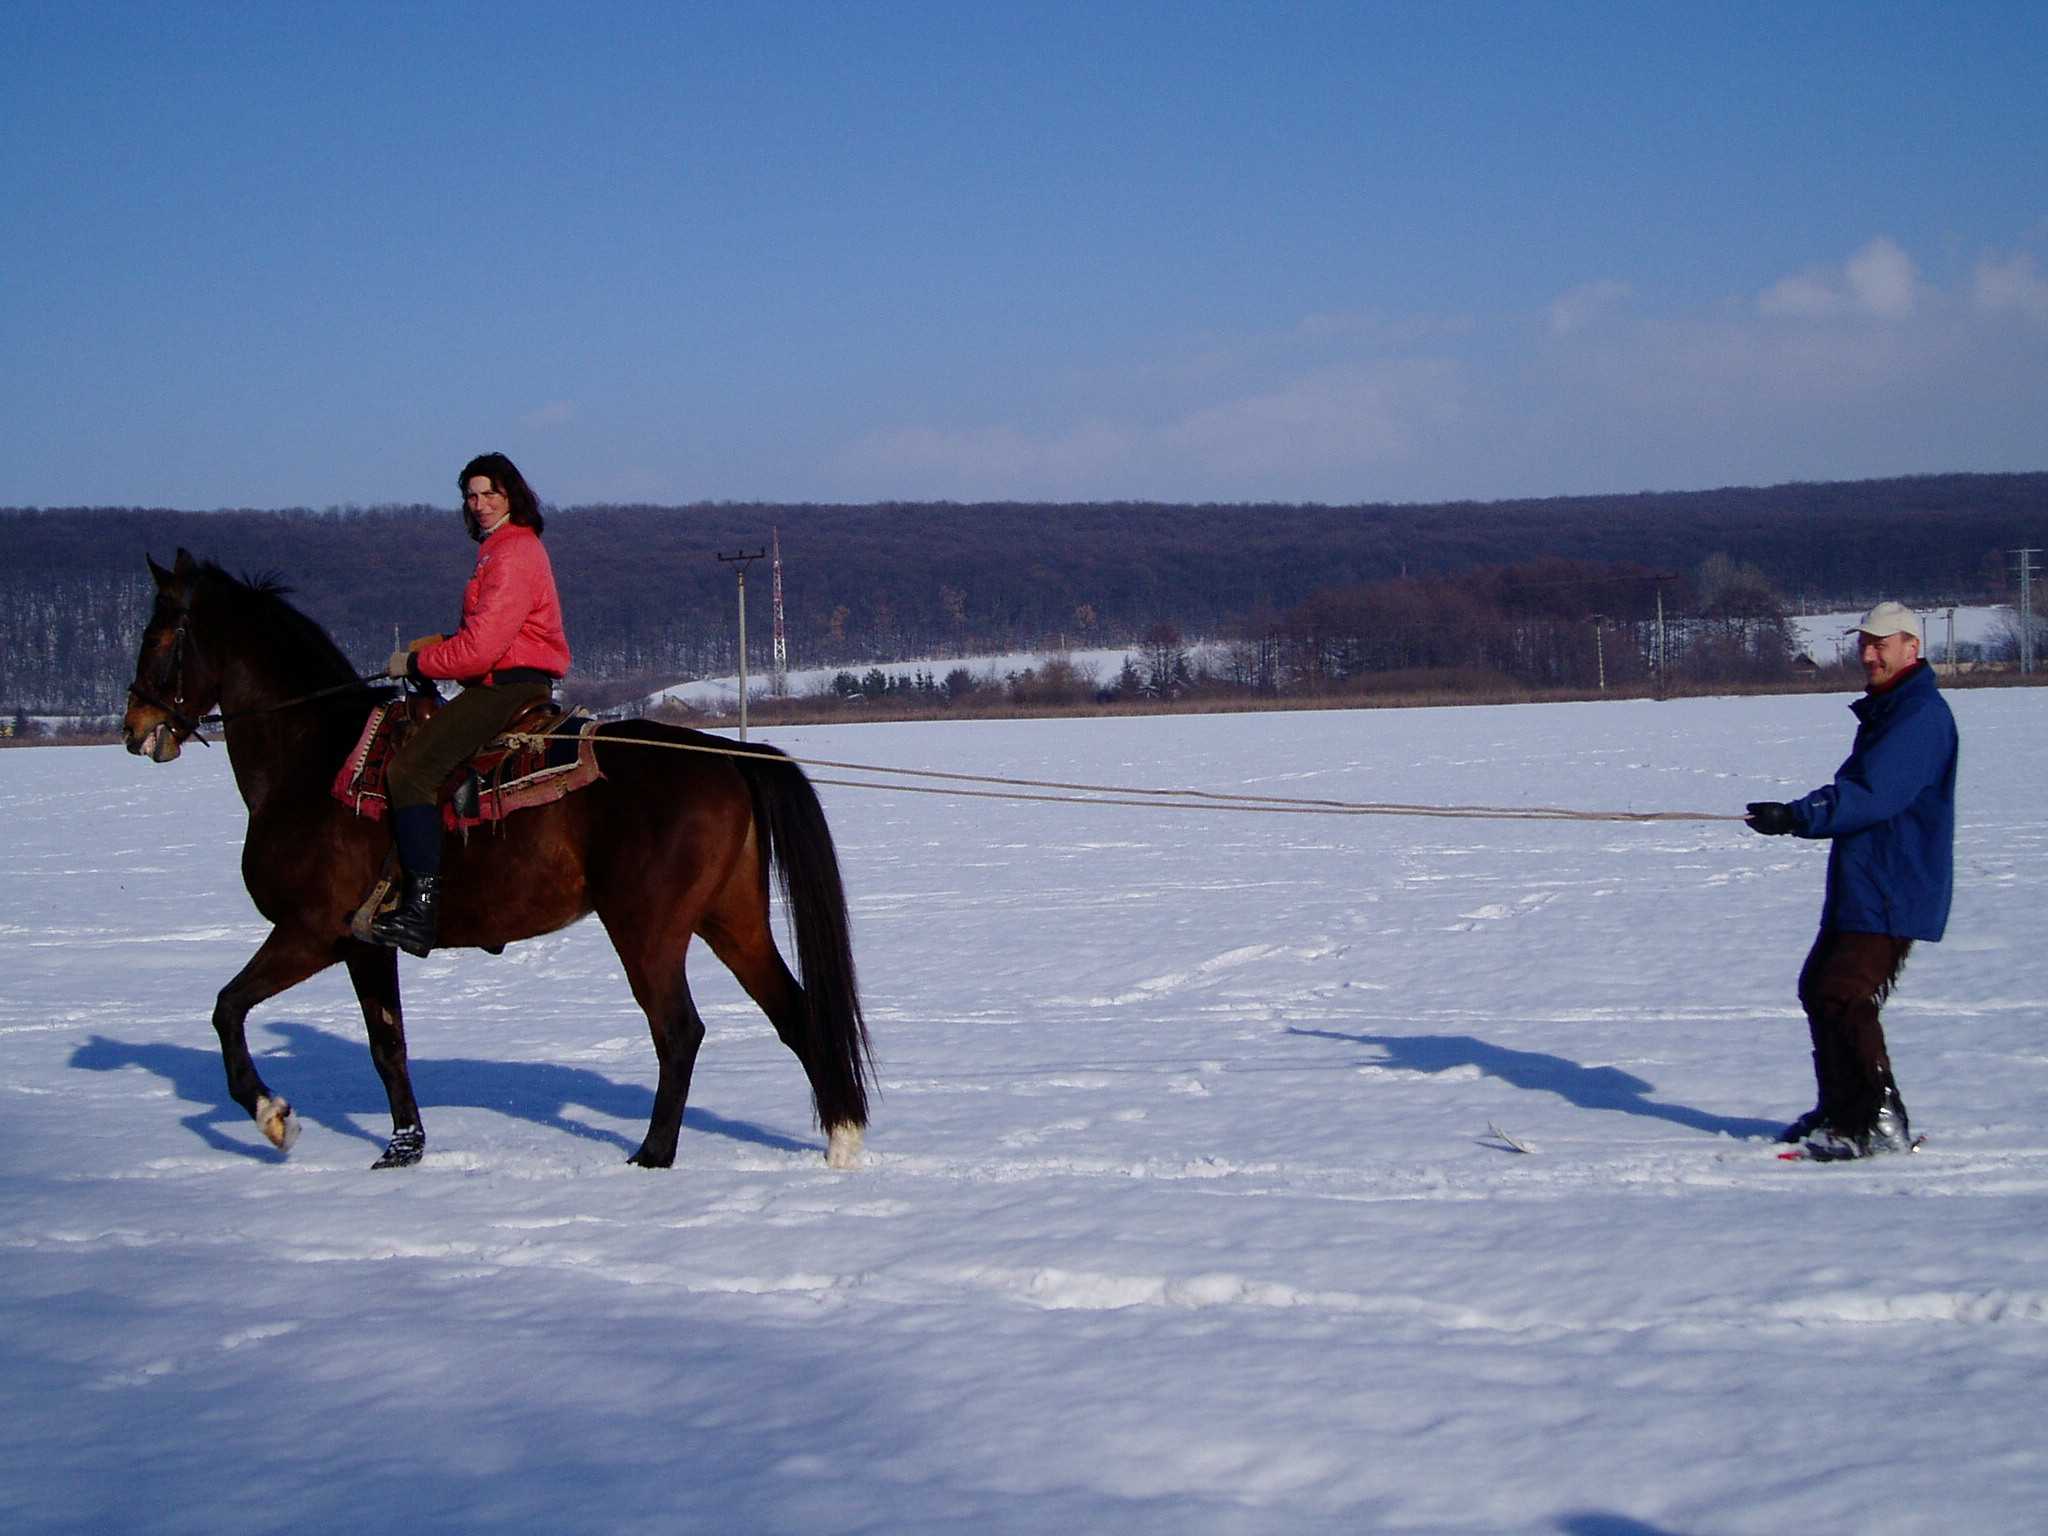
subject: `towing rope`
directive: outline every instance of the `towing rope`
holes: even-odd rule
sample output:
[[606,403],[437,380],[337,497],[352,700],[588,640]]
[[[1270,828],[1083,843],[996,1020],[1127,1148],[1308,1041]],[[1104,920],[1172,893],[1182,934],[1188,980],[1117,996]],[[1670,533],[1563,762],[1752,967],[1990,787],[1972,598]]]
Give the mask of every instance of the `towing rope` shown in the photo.
[[[1690,811],[1590,811],[1556,807],[1444,806],[1258,795],[1186,788],[1128,786],[1049,781],[807,758],[783,754],[782,760],[805,767],[996,786],[1000,789],[974,789],[884,782],[871,779],[814,778],[814,782],[832,786],[977,798],[1057,803],[1294,814],[1421,817],[1539,821],[1706,822],[1742,821],[1739,815]],[[630,745],[774,761],[755,750],[704,743],[655,741],[631,737],[599,736],[601,746]],[[536,743],[544,739],[519,733],[506,738],[516,744]]]

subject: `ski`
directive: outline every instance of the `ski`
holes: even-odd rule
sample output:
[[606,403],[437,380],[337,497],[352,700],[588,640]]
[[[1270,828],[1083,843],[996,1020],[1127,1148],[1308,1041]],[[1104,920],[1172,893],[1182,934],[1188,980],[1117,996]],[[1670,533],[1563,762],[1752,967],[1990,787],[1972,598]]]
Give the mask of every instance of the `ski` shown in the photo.
[[[1873,1156],[1883,1156],[1888,1154],[1842,1154],[1823,1150],[1810,1142],[1802,1145],[1779,1151],[1776,1155],[1778,1160],[1823,1163],[1854,1161],[1867,1161]],[[1919,1151],[1927,1140],[1925,1134],[1915,1136],[1905,1151],[1910,1154]]]

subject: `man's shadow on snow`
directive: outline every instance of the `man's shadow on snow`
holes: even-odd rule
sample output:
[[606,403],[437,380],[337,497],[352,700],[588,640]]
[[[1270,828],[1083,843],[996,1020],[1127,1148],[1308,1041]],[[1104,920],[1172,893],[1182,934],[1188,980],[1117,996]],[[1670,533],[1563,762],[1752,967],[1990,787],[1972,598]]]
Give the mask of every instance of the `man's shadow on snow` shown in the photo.
[[[436,1108],[485,1108],[631,1153],[639,1140],[567,1117],[572,1107],[643,1124],[653,1112],[652,1088],[618,1082],[580,1067],[412,1055],[409,1068],[427,1119]],[[304,1023],[268,1022],[261,1029],[286,1043],[256,1055],[259,1069],[303,1121],[382,1149],[388,1132],[361,1129],[353,1117],[370,1117],[374,1125],[389,1117],[389,1106],[363,1040],[332,1034]],[[104,1072],[139,1066],[167,1082],[179,1100],[205,1107],[184,1117],[183,1124],[213,1149],[259,1161],[282,1161],[284,1155],[260,1140],[255,1144],[223,1133],[222,1127],[250,1127],[250,1117],[228,1097],[219,1050],[154,1042],[134,1043],[95,1035],[70,1055],[70,1068]],[[779,1150],[810,1151],[812,1144],[760,1127],[690,1107],[685,1114],[685,1128]]]
[[1775,1136],[1782,1128],[1781,1122],[1713,1115],[1688,1106],[1661,1102],[1649,1097],[1655,1085],[1614,1067],[1587,1068],[1560,1056],[1495,1046],[1469,1035],[1371,1035],[1292,1027],[1287,1032],[1376,1047],[1386,1052],[1385,1058],[1359,1063],[1433,1073],[1469,1065],[1518,1089],[1550,1092],[1579,1107],[1591,1110],[1612,1110],[1668,1121],[1694,1130],[1740,1138]]

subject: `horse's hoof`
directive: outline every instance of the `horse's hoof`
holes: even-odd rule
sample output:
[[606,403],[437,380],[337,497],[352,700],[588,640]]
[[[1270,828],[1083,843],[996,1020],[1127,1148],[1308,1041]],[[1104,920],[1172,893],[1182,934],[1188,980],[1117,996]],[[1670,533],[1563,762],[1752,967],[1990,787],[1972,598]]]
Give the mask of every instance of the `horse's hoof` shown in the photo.
[[853,1170],[859,1168],[864,1137],[863,1127],[850,1123],[842,1123],[832,1128],[825,1157],[829,1167],[836,1170]]
[[254,1117],[260,1129],[273,1146],[282,1153],[288,1153],[300,1135],[301,1126],[287,1101],[267,1095],[258,1099],[255,1109]]
[[654,1169],[665,1169],[673,1166],[673,1151],[664,1157],[651,1152],[644,1146],[628,1158],[629,1165]]
[[411,1126],[394,1132],[383,1155],[371,1166],[373,1170],[414,1166],[422,1160],[424,1151],[424,1132],[421,1126]]

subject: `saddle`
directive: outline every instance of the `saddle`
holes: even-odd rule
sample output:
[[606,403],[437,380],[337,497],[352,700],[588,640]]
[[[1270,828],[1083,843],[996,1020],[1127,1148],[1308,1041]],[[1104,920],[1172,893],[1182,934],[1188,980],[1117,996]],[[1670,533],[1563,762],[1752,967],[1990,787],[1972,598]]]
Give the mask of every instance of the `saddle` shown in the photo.
[[[554,802],[602,777],[595,755],[595,732],[599,723],[584,710],[561,711],[543,700],[516,715],[499,736],[488,743],[442,785],[439,798],[444,828],[465,834],[474,827],[502,820],[517,811]],[[441,706],[437,694],[393,698],[371,710],[362,734],[334,779],[331,793],[360,816],[381,821],[389,809],[386,783],[389,764],[404,740]],[[348,929],[359,941],[372,942],[369,926],[375,915],[395,900],[398,869],[395,846],[387,850],[383,866],[366,899],[349,918]],[[503,945],[491,945],[490,953],[502,953]]]
[[[500,821],[519,810],[553,802],[603,776],[596,761],[594,735],[599,723],[585,710],[561,711],[544,700],[523,711],[442,785],[439,798],[444,828],[465,834],[474,827]],[[332,782],[332,794],[360,816],[381,821],[389,809],[386,779],[390,762],[409,735],[441,706],[438,696],[395,698],[372,709],[361,736]]]

